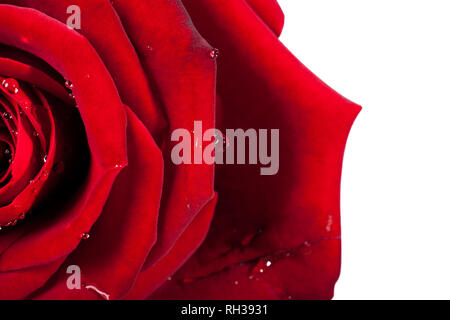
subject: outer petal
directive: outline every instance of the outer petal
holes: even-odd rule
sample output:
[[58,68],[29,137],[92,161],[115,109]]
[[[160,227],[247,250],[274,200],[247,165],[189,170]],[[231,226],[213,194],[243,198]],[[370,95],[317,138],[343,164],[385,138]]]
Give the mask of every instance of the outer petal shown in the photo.
[[[257,265],[259,260],[266,257],[282,261],[278,253],[288,253],[286,259],[293,259],[282,268],[273,268],[270,286],[283,288],[284,296],[296,298],[315,297],[330,298],[339,273],[340,232],[339,215],[339,196],[342,159],[347,135],[360,107],[345,99],[323,83],[290,54],[243,0],[216,1],[200,0],[184,0],[185,4],[201,33],[222,52],[218,67],[219,123],[219,128],[269,128],[280,129],[280,170],[276,176],[261,176],[258,168],[251,166],[236,166],[226,165],[218,168],[216,185],[220,198],[209,236],[199,250],[174,278],[179,279],[201,279],[214,283],[226,269],[253,262]],[[194,286],[184,285],[182,292],[192,298],[207,296],[206,286]],[[286,285],[288,279],[294,277],[294,273],[315,275],[304,279],[310,284],[299,282],[296,291]],[[292,251],[305,247],[310,248],[312,262],[306,264],[306,258],[291,258]],[[239,290],[247,290],[246,298],[259,298],[251,286],[242,285]],[[234,279],[240,283],[249,277],[251,273],[244,273]],[[175,294],[164,297],[183,298],[181,291],[168,289]],[[311,269],[321,265],[327,265],[324,272]],[[328,245],[320,246],[321,241],[327,241]]]
[[128,132],[129,166],[122,171],[116,181],[101,216],[92,229],[89,239],[85,240],[65,262],[63,266],[48,284],[32,296],[39,299],[86,299],[99,298],[93,292],[85,289],[81,290],[68,290],[66,284],[67,277],[66,270],[68,265],[79,265],[85,286],[93,285],[108,293],[111,299],[119,298],[130,289],[144,262],[156,238],[156,225],[163,180],[162,175],[162,157],[160,152],[147,130],[129,109],[128,114]]
[[152,267],[140,273],[137,279],[132,291],[127,295],[126,299],[145,299],[151,293],[164,283],[181,265],[187,261],[204,240],[209,229],[210,224],[213,217],[215,208],[217,201],[217,196],[207,204],[198,214],[190,225],[186,229],[166,256]]
[[284,21],[284,14],[281,9],[277,1],[275,0],[245,0],[260,17],[272,30],[279,37],[283,29]]
[[0,273],[0,284],[1,282],[0,297],[1,300],[13,300],[26,298],[29,293],[44,284],[50,274],[55,272],[63,261],[62,259],[51,263],[33,268],[10,272]]
[[[335,264],[323,263],[322,255],[326,255],[329,261],[333,260],[340,261],[339,241],[338,239],[317,242],[313,248],[306,246],[301,246],[288,251],[278,252],[276,260],[266,257],[229,266],[216,274],[194,279],[188,278],[183,281],[175,278],[164,285],[149,297],[152,299],[198,299],[205,300],[212,299],[223,300],[234,299],[241,300],[258,299],[262,300],[293,299],[332,299],[332,291],[330,291],[329,274],[335,272]],[[274,263],[267,267],[267,261]]]
[[[159,99],[168,117],[170,131],[180,128],[192,130],[195,120],[202,120],[204,130],[214,127],[215,85],[215,62],[210,56],[211,47],[197,32],[192,23],[180,0],[169,1],[165,0],[146,1],[134,0],[115,0],[113,4],[141,60],[148,77],[153,80],[152,87],[157,88]],[[214,166],[204,164],[175,166],[169,156],[174,142],[162,146],[165,160],[165,182],[158,225],[158,239],[144,268],[151,266],[164,256],[196,215],[213,196],[213,186]],[[149,46],[153,50],[149,54]],[[166,136],[166,142],[171,139]]]

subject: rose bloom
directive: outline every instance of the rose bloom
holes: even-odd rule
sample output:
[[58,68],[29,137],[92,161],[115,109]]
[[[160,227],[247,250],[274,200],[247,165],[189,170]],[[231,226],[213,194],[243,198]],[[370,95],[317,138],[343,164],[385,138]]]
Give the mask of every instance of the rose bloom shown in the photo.
[[[283,24],[283,14],[275,0],[0,0],[0,171],[0,299],[331,299],[340,269],[340,178],[344,148],[351,125],[360,108],[325,85],[294,57],[278,40]],[[169,156],[175,143],[169,137],[176,128],[193,129],[194,121],[202,121],[203,128],[280,129],[279,173],[269,176],[260,175],[259,165],[174,164]],[[81,8],[81,29],[71,29],[66,24],[71,4]],[[81,280],[78,289],[68,286],[69,266],[79,266]]]

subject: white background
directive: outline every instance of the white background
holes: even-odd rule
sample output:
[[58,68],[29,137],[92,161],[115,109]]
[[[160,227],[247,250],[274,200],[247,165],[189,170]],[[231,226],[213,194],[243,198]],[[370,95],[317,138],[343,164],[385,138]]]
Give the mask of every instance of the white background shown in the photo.
[[338,92],[363,106],[350,135],[345,155],[342,186],[342,225],[343,259],[341,277],[336,287],[335,299],[450,299],[450,41],[450,0],[376,0],[278,0],[286,15],[286,23],[281,39],[290,50],[309,68]]

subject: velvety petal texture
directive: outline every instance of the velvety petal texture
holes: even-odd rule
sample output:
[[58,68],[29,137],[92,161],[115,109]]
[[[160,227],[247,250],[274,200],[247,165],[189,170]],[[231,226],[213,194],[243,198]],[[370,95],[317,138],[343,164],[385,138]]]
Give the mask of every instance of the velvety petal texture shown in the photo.
[[[346,139],[360,107],[344,98],[323,83],[291,54],[278,39],[283,27],[284,16],[276,0],[0,0],[0,299],[331,299],[340,268],[340,178]],[[203,133],[209,129],[279,129],[279,171],[274,175],[260,175],[260,165],[202,164],[175,164],[170,155],[177,142],[170,137],[177,128],[193,132],[195,121],[201,121]],[[80,8],[81,29],[70,29],[66,24],[73,6]],[[80,269],[80,286],[74,289],[68,285],[69,269],[74,266]],[[207,144],[200,142],[200,150],[205,150]]]

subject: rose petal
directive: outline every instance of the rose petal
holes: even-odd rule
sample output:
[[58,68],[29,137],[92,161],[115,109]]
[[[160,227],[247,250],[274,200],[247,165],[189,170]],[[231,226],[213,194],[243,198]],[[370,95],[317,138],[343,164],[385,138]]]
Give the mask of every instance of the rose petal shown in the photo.
[[[37,56],[46,61],[74,84],[73,90],[79,104],[92,156],[91,165],[86,185],[75,204],[62,213],[55,219],[38,229],[34,229],[11,245],[0,257],[0,269],[4,271],[19,269],[47,263],[66,255],[74,249],[80,241],[80,235],[89,230],[98,217],[117,174],[126,163],[125,112],[112,80],[98,56],[87,40],[61,23],[34,10],[5,5],[0,5],[0,38],[4,44],[15,46]],[[52,30],[52,37],[48,37],[48,30]],[[78,59],[72,59],[73,55],[77,55]]]
[[63,261],[62,259],[51,263],[34,268],[4,273],[0,273],[0,281],[2,288],[0,291],[0,300],[13,300],[24,299],[32,292],[44,284],[51,274],[55,272]]
[[[45,98],[41,93],[37,92],[36,93],[40,100],[39,110],[32,112],[30,107],[31,103],[23,89],[15,94],[5,93],[14,107],[14,110],[8,109],[9,118],[4,120],[9,125],[10,121],[14,123],[14,127],[9,127],[14,141],[14,158],[11,165],[11,179],[0,190],[0,201],[3,205],[0,209],[0,222],[3,226],[9,221],[16,221],[28,211],[36,197],[37,193],[41,190],[48,176],[49,169],[53,164],[55,149],[55,137],[54,122],[49,107]],[[39,138],[34,137],[33,132],[39,132],[40,136]],[[43,165],[41,161],[44,154],[47,159]],[[37,181],[31,185],[29,182],[33,179]],[[19,112],[24,114],[19,116]]]
[[130,289],[156,239],[156,232],[159,204],[162,188],[163,163],[161,153],[145,127],[129,109],[128,111],[128,134],[129,166],[122,171],[116,181],[101,216],[92,229],[89,236],[65,262],[63,266],[53,278],[50,284],[39,290],[39,299],[87,299],[97,297],[87,290],[68,290],[66,284],[67,276],[66,271],[67,265],[76,265],[80,267],[85,285],[93,284],[109,294],[112,299],[120,298]]
[[[325,237],[339,237],[339,194],[342,159],[347,135],[360,107],[343,98],[324,84],[290,54],[275,36],[242,0],[233,0],[217,3],[204,0],[193,1],[185,0],[185,4],[201,33],[223,52],[219,61],[218,93],[223,110],[219,128],[267,128],[280,129],[280,170],[276,176],[261,176],[259,169],[252,166],[234,166],[226,165],[218,167],[216,185],[220,198],[209,236],[199,250],[177,275],[175,279],[192,278],[205,278],[229,267],[280,251],[298,247],[308,241],[314,242]],[[327,273],[321,275],[328,284],[328,297],[332,291],[339,268],[339,262],[328,255],[339,250],[339,241],[333,241],[331,247],[313,255],[318,264],[327,264],[331,266]],[[302,290],[293,293],[294,299],[314,294],[306,285]],[[195,287],[189,297],[203,296],[204,292],[200,292]],[[259,295],[248,286],[248,297],[255,298]],[[302,270],[301,259],[291,266]],[[183,291],[186,295],[191,287],[185,286]],[[212,277],[208,280],[213,284],[216,279]],[[287,277],[292,270],[285,271]],[[246,33],[241,32],[244,25]],[[312,284],[317,279],[310,279]],[[171,298],[182,298],[176,295]]]
[[209,229],[217,201],[217,196],[207,204],[199,213],[179,238],[168,254],[152,267],[140,273],[132,290],[125,299],[145,299],[151,293],[164,283],[179,267],[183,265],[201,244],[206,236]]
[[[68,6],[77,5],[82,9],[82,28],[78,31],[88,39],[99,55],[113,77],[122,101],[132,109],[155,137],[159,139],[163,129],[166,129],[167,122],[161,109],[156,104],[145,73],[142,68],[138,57],[122,26],[122,25],[109,0],[99,0],[94,2],[90,0],[60,0],[56,2],[37,0],[10,0],[9,3],[36,9],[66,24],[68,16],[67,11]],[[108,29],[108,37],[103,33]]]
[[259,16],[272,30],[276,35],[276,36],[280,36],[283,28],[284,22],[284,14],[276,0],[245,0],[249,5]]
[[[336,280],[339,274],[340,252],[340,241],[336,239],[317,242],[312,250],[312,247],[302,252],[301,248],[284,252],[284,256],[273,262],[267,268],[268,257],[232,265],[217,273],[197,279],[192,279],[187,283],[174,277],[172,281],[167,282],[148,298],[157,300],[174,299],[194,299],[207,300],[212,299],[223,300],[228,299],[247,300],[254,299],[265,300],[292,299],[313,300],[332,299],[333,291],[330,287],[330,274]],[[323,263],[322,256],[327,255],[329,263]],[[292,254],[286,256],[287,252]]]
[[1,74],[9,77],[10,78],[14,78],[34,85],[48,92],[57,97],[69,105],[74,103],[68,96],[67,92],[62,85],[45,73],[32,65],[25,64],[15,60],[0,57],[0,66]]
[[[215,79],[215,62],[209,55],[211,48],[198,33],[193,26],[180,1],[142,1],[135,0],[131,1],[114,1],[113,5],[121,19],[125,29],[141,59],[142,64],[149,77],[154,80],[154,85],[159,91],[159,96],[169,121],[170,131],[180,128],[192,130],[194,120],[203,120],[203,130],[214,127]],[[165,255],[199,211],[213,196],[213,166],[204,164],[200,165],[185,165],[175,166],[170,159],[170,150],[174,143],[169,143],[163,150],[165,161],[165,182],[158,225],[158,240],[151,252],[144,268],[150,267]],[[148,55],[149,44],[155,49]]]

